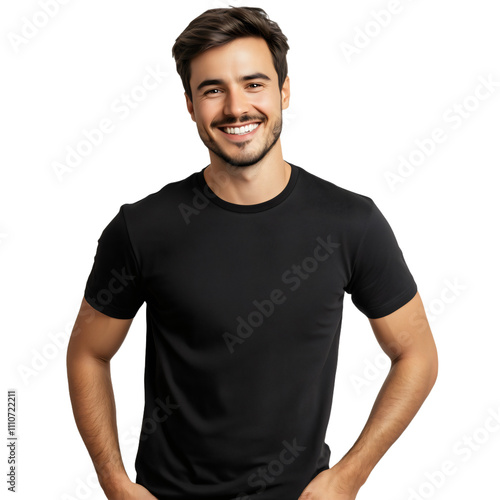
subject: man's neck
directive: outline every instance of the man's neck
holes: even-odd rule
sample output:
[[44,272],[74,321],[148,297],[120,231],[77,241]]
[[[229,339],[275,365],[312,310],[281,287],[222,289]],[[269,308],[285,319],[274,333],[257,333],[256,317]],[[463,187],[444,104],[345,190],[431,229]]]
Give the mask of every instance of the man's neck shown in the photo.
[[211,162],[204,172],[205,181],[214,193],[220,198],[228,202],[243,205],[251,205],[265,202],[275,197],[284,190],[289,181],[291,174],[291,167],[280,154],[278,158],[273,158],[269,153],[261,162],[245,167],[236,167],[228,164],[215,155],[211,154]]

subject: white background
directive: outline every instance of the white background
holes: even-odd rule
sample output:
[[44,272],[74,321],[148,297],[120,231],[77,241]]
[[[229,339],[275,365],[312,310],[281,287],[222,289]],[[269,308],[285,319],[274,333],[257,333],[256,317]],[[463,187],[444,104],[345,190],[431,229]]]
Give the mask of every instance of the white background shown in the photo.
[[[439,352],[440,368],[437,384],[413,421],[376,467],[358,495],[358,500],[472,499],[499,498],[500,416],[498,353],[498,196],[500,89],[498,3],[493,0],[402,0],[390,19],[376,14],[398,3],[386,1],[263,1],[231,4],[263,7],[288,37],[291,48],[288,58],[292,95],[282,135],[284,158],[342,187],[372,197],[391,224],[426,307]],[[1,88],[0,279],[4,419],[2,435],[6,435],[6,392],[10,387],[18,390],[18,499],[103,499],[88,454],[74,422],[68,391],[65,358],[67,340],[76,316],[101,232],[123,203],[133,202],[208,165],[208,155],[187,112],[181,83],[171,56],[171,46],[188,23],[206,9],[227,5],[217,1],[68,1],[43,22],[42,1],[2,2],[0,17]],[[346,295],[336,386],[328,436],[332,466],[347,452],[361,431],[388,368],[367,320]],[[121,446],[128,473],[135,480],[134,462],[142,413],[145,333],[145,310],[143,306],[112,365]],[[76,167],[58,176],[53,164],[64,163],[69,146],[75,148],[107,117],[115,127]],[[148,68],[160,68],[166,75],[154,90],[138,93]],[[447,138],[419,159],[417,141],[429,140],[437,127]],[[397,174],[401,157],[415,160],[413,172],[407,168],[393,190],[387,182],[386,172]],[[142,98],[127,115],[118,113],[114,103],[131,92]],[[3,447],[1,497],[6,492],[7,448]],[[437,473],[447,461],[454,472],[444,476]],[[480,79],[494,82],[488,93]],[[356,49],[349,57],[344,49],[349,44]]]

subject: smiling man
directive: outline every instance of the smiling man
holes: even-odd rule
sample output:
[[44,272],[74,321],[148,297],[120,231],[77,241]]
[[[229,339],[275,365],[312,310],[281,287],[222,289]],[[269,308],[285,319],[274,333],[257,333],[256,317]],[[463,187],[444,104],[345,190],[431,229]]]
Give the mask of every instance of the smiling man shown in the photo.
[[[240,167],[248,167],[259,163],[272,151],[273,155],[279,154],[279,148],[273,148],[280,137],[282,126],[282,101],[279,90],[278,79],[267,43],[262,38],[252,37],[244,37],[204,53],[191,61],[191,82],[194,82],[194,98],[186,95],[188,107],[193,120],[197,123],[200,137],[211,153],[211,160],[218,159],[221,165],[228,164]],[[289,80],[287,77],[282,93],[287,107],[289,91]],[[260,68],[266,72],[248,72],[253,67]],[[216,78],[205,78],[212,73],[224,76]],[[230,67],[225,63],[232,60]]]
[[[419,293],[391,227],[371,198],[342,188],[293,163],[284,161],[281,147],[282,111],[289,106],[290,86],[286,62],[287,38],[261,8],[235,7],[208,10],[192,21],[177,39],[172,50],[184,86],[187,109],[209,154],[210,164],[136,202],[123,205],[101,235],[67,353],[69,389],[76,423],[94,464],[101,485],[109,499],[216,500],[353,500],[377,463],[409,424],[433,387],[437,374],[437,352]],[[391,368],[358,439],[337,464],[330,465],[330,449],[325,440],[332,404],[345,292],[366,317],[381,347],[391,360]],[[135,315],[144,302],[147,306],[144,412],[135,466],[137,474],[134,482],[127,476],[119,449],[110,362],[124,340]]]

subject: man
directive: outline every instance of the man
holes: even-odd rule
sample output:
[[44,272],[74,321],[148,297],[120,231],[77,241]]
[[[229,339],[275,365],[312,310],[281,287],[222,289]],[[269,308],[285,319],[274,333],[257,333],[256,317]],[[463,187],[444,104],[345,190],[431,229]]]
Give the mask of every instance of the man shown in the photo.
[[[176,41],[173,52],[185,91],[187,108],[210,155],[210,165],[135,203],[123,205],[102,233],[68,350],[68,378],[75,419],[108,499],[353,500],[378,461],[408,425],[431,390],[437,375],[437,352],[417,288],[389,224],[369,197],[345,190],[283,159],[281,147],[282,110],[289,106],[290,86],[286,65],[287,39],[261,8],[210,9],[190,23]],[[329,467],[330,449],[324,441],[331,408],[345,291],[368,320],[380,345],[393,364],[359,439],[336,465]],[[120,456],[109,362],[123,341],[135,314],[145,301],[147,305],[147,323],[144,416],[136,462],[136,483],[128,478]]]

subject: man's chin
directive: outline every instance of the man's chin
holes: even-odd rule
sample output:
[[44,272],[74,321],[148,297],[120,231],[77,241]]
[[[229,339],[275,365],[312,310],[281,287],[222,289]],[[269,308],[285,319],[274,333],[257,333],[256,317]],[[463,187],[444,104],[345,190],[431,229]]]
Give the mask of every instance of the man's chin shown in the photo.
[[248,167],[254,165],[262,160],[269,152],[269,150],[256,154],[247,154],[236,156],[231,156],[224,154],[219,154],[218,152],[214,152],[218,157],[229,165],[235,167]]
[[248,167],[254,165],[259,161],[261,160],[258,159],[256,160],[252,159],[237,159],[219,156],[225,163],[233,167],[242,168]]
[[227,164],[234,167],[246,167],[251,166],[260,161],[270,151],[261,152],[260,154],[250,153],[248,152],[237,155],[231,155],[224,152],[221,148],[217,147],[213,147],[213,144],[206,144],[207,148],[221,160]]

